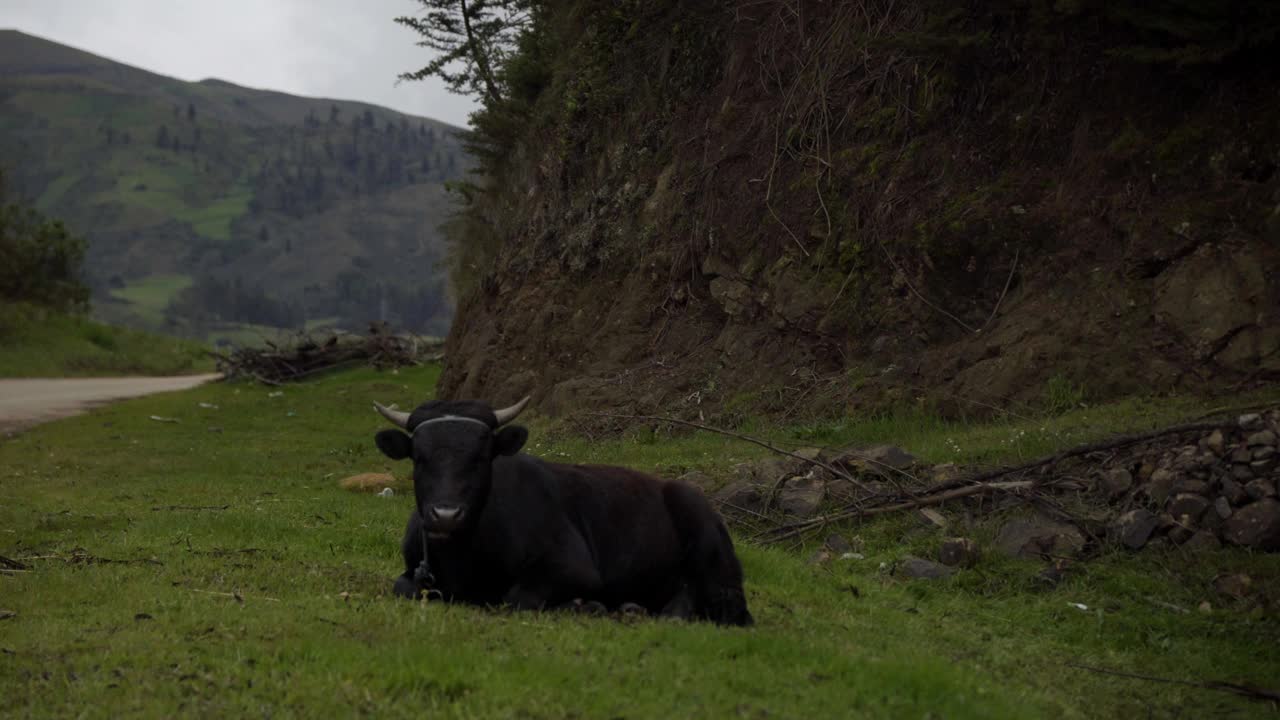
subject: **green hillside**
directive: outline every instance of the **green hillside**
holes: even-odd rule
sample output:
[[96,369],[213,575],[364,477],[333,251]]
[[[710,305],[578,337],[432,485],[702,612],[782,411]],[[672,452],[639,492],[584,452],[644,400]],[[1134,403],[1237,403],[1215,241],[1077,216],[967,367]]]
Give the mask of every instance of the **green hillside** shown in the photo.
[[80,316],[25,303],[0,304],[0,378],[45,377],[92,377],[134,375],[171,375],[214,371],[214,364],[203,346],[195,342],[101,324]]
[[90,240],[86,266],[99,318],[142,328],[217,339],[217,329],[245,324],[296,328],[319,318],[355,329],[376,318],[422,332],[443,333],[451,316],[441,272],[442,243],[437,228],[450,210],[443,183],[461,177],[468,164],[450,125],[361,103],[305,98],[246,88],[215,80],[189,83],[147,72],[12,30],[0,31],[0,152],[12,189]]

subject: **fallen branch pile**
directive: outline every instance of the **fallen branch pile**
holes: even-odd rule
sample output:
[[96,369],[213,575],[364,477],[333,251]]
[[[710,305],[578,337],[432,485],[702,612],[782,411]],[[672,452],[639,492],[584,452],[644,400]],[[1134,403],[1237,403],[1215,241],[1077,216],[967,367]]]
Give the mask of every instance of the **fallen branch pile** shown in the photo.
[[[783,456],[806,462],[815,470],[853,488],[843,503],[803,519],[769,514],[783,485],[806,480],[795,472],[777,478],[770,487],[762,487],[760,510],[729,506],[741,515],[750,515],[756,541],[771,543],[797,538],[839,522],[935,506],[961,499],[988,496],[1016,499],[1062,512],[1050,497],[1062,491],[1089,490],[1094,486],[1071,474],[1060,474],[1055,468],[1074,458],[1101,456],[1135,446],[1182,436],[1199,436],[1217,430],[1231,430],[1236,424],[1230,420],[1194,422],[1147,432],[1118,436],[1073,447],[1031,462],[976,472],[940,483],[920,478],[905,469],[886,465],[855,450],[824,458],[790,452],[758,439],[703,424],[668,417],[602,414],[598,415],[620,419],[679,424],[732,437],[757,444]],[[1067,517],[1071,522],[1083,519]]]
[[369,365],[380,368],[408,366],[441,359],[443,355],[443,342],[413,336],[390,334],[379,324],[372,324],[368,335],[334,334],[320,340],[303,333],[293,342],[282,345],[269,341],[262,347],[241,347],[225,353],[211,352],[216,361],[218,370],[228,378],[250,378],[271,386],[301,380],[327,370],[356,365]]

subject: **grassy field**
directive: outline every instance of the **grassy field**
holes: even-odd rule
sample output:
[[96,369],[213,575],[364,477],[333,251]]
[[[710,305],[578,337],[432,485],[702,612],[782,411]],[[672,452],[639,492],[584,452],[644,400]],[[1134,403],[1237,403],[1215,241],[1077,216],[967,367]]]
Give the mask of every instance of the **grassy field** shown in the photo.
[[[15,613],[0,622],[0,691],[10,716],[303,716],[599,718],[738,717],[754,718],[1257,717],[1268,708],[1227,694],[1084,672],[1068,662],[1189,680],[1226,680],[1272,686],[1280,672],[1280,625],[1255,606],[1214,596],[1209,581],[1219,572],[1248,572],[1274,598],[1280,559],[1228,549],[1197,558],[1172,550],[1104,556],[1051,590],[1035,582],[1039,564],[990,557],[947,581],[903,581],[883,569],[906,554],[935,548],[938,537],[907,516],[847,530],[864,541],[866,558],[816,569],[803,562],[807,551],[757,547],[739,539],[756,627],[744,630],[675,622],[615,620],[413,604],[389,597],[391,579],[399,571],[398,540],[412,499],[348,494],[336,486],[346,474],[409,469],[379,455],[371,438],[383,426],[368,401],[411,403],[427,395],[439,371],[430,367],[395,373],[356,370],[281,389],[224,384],[122,403],[29,431],[0,445],[0,554],[24,562],[26,571],[0,573],[0,608]],[[1022,436],[1022,421],[966,428],[903,417],[816,428],[756,428],[778,440],[811,443],[850,439],[896,441],[936,459],[1010,458],[1042,447],[1001,441]],[[706,434],[659,437],[640,434],[588,444],[533,418],[530,452],[548,457],[622,462],[644,468],[716,469],[756,453],[736,441]],[[1044,448],[1083,436],[1205,411],[1191,402],[1081,410],[1044,422]],[[1209,600],[1211,611],[1177,612],[1166,605],[1194,608]],[[151,414],[179,420],[156,424]]]
[[189,275],[171,274],[150,276],[136,282],[130,283],[112,293],[113,297],[128,302],[128,310],[150,325],[156,327],[163,326],[165,309],[178,293],[192,285],[193,280]]
[[46,311],[21,307],[0,308],[0,377],[47,377],[187,374],[212,371],[214,363],[204,354],[205,348],[198,343],[102,324],[85,318],[53,314]]

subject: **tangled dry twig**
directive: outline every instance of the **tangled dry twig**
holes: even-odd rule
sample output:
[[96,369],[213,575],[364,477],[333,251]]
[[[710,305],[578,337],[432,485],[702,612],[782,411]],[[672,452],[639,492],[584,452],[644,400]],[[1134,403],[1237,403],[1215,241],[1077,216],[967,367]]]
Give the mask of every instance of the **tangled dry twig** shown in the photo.
[[333,335],[319,340],[302,334],[291,344],[283,346],[268,342],[266,347],[244,347],[225,353],[209,353],[216,359],[218,370],[228,378],[246,377],[268,385],[275,385],[304,379],[325,371],[353,365],[366,364],[381,368],[406,366],[442,359],[443,343],[437,340],[428,340],[409,335],[390,334],[381,324],[374,323],[367,335]]

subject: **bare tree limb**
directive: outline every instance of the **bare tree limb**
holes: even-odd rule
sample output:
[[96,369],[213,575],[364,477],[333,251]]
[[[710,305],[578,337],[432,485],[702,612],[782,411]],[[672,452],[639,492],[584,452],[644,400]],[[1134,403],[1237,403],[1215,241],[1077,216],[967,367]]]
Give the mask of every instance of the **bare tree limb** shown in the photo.
[[1119,448],[1173,434],[1208,431],[1222,428],[1223,423],[1196,422],[1174,426],[1142,433],[1124,435],[1092,443],[1081,445],[1020,465],[994,469],[944,483],[932,489],[937,491],[970,484],[984,482],[1011,474],[1024,472],[1048,465],[1054,465],[1064,460],[1094,452]]
[[1015,251],[1015,255],[1004,287],[989,317],[980,330],[985,329],[994,320],[1005,297],[1010,287],[1017,268],[1018,261],[1020,253],[1020,249]]
[[1280,691],[1250,685],[1218,681],[1192,681],[1141,674],[1096,667],[1073,662],[1067,662],[1066,666],[1091,672],[1153,682],[1180,685],[1205,689],[1227,692],[1251,699],[1272,702],[1280,702]]
[[902,277],[904,282],[911,291],[914,294],[929,307],[940,313],[953,321],[971,334],[977,333],[977,331],[954,315],[938,306],[933,303],[917,290],[906,276],[906,274],[897,263],[884,245],[877,238],[877,243],[886,257],[894,268]]
[[987,492],[1008,492],[1033,488],[1034,481],[1015,481],[998,483],[984,483],[953,489],[949,491],[921,496],[915,499],[890,505],[867,508],[851,506],[837,512],[814,517],[800,522],[784,525],[762,533],[756,537],[768,542],[776,542],[799,535],[805,531],[840,521],[926,507]]
[[260,599],[272,602],[280,602],[280,599],[266,596],[256,596],[243,594],[238,591],[231,593],[190,588],[191,592],[230,598],[242,603],[248,598]]

